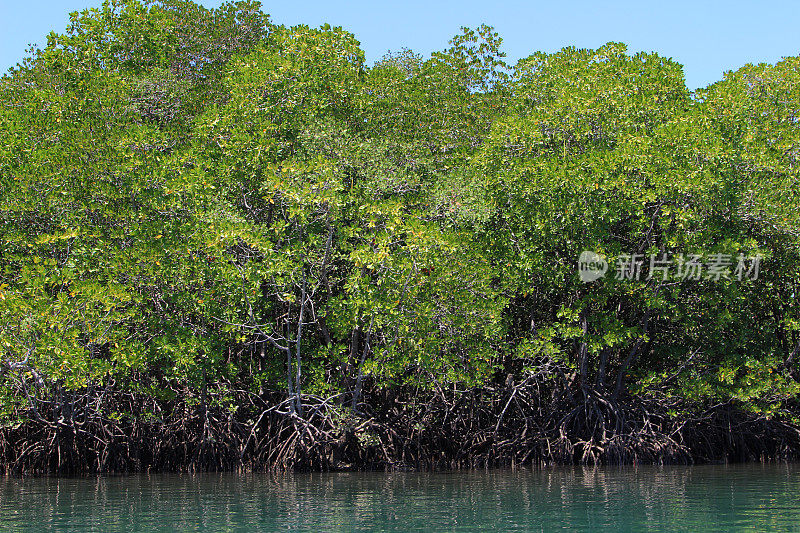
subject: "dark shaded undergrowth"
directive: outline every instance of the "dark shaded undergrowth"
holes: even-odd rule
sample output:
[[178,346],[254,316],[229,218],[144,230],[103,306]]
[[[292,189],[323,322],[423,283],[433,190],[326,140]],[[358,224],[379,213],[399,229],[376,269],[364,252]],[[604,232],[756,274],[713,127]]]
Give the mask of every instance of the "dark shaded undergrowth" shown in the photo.
[[14,475],[73,475],[95,473],[300,470],[431,470],[581,464],[686,464],[714,462],[793,460],[800,457],[800,430],[793,425],[746,411],[731,402],[714,405],[688,405],[653,397],[633,396],[617,399],[580,387],[549,388],[531,377],[515,385],[510,377],[505,384],[465,390],[425,391],[399,388],[368,392],[356,412],[343,397],[304,396],[302,413],[292,410],[292,402],[278,394],[254,395],[241,391],[234,396],[238,409],[211,407],[213,394],[197,403],[179,399],[162,402],[130,394],[90,391],[52,403],[52,409],[38,411],[25,422],[0,428],[0,471]]

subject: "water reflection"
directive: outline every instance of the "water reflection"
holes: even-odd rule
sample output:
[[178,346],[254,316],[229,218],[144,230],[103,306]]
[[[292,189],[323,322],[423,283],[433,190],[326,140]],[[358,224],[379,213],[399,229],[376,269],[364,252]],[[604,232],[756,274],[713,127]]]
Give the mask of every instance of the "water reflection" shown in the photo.
[[796,465],[743,465],[729,466],[550,469],[512,472],[502,471],[431,474],[399,473],[355,473],[288,475],[151,475],[81,479],[24,479],[0,478],[0,530],[89,531],[410,531],[467,531],[487,529],[507,531],[545,531],[561,529],[633,531],[662,530],[795,530],[800,527],[800,467]]

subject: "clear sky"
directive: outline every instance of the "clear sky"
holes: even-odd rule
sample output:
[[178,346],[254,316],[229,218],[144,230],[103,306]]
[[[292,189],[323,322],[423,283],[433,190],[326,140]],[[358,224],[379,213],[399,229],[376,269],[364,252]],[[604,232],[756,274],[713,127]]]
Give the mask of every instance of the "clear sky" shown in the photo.
[[[264,9],[275,22],[290,25],[301,23],[317,26],[325,22],[341,26],[358,36],[369,62],[379,58],[387,51],[407,47],[424,54],[445,48],[448,40],[463,26],[476,26],[484,22],[494,26],[504,39],[505,50],[512,62],[537,50],[554,51],[569,45],[595,48],[609,41],[625,41],[631,51],[654,51],[683,63],[689,88],[693,89],[720,79],[724,71],[737,68],[748,62],[775,62],[786,56],[800,55],[800,1],[796,0],[693,0],[649,1],[645,0],[541,1],[408,0],[403,2],[315,0],[282,0],[275,2],[263,1]],[[47,32],[65,30],[69,12],[100,4],[102,0],[0,0],[0,71],[4,72],[22,58],[28,43],[44,43]],[[220,0],[200,1],[209,8],[220,4]]]

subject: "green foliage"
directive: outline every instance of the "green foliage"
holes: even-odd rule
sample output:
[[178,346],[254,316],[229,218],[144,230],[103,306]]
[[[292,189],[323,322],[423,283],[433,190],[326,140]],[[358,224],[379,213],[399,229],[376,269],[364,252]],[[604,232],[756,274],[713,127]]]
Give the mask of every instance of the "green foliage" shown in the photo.
[[[356,37],[340,28],[273,25],[256,2],[232,2],[212,11],[184,0],[149,2],[125,0],[71,15],[70,27],[0,80],[0,419],[15,421],[24,407],[34,408],[57,391],[112,385],[165,401],[190,392],[186,402],[203,402],[210,383],[224,390],[285,391],[302,410],[302,393],[356,395],[363,386],[485,386],[507,371],[567,373],[569,381],[613,397],[626,393],[675,395],[691,402],[737,401],[748,408],[776,417],[796,397],[800,315],[796,302],[800,265],[798,194],[798,58],[743,68],[693,95],[685,87],[681,65],[653,54],[628,54],[624,44],[533,54],[512,68],[503,61],[502,40],[491,28],[465,29],[443,50],[426,59],[406,49],[367,66]],[[583,249],[605,254],[762,254],[766,261],[758,281],[728,279],[669,284],[656,279],[579,281],[575,266]]]

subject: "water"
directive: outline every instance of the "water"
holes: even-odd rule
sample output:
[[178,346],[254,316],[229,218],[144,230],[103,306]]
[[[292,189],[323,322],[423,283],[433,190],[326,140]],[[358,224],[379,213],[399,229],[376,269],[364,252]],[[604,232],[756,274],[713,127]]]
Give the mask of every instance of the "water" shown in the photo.
[[155,475],[70,479],[26,479],[0,478],[0,531],[224,531],[531,531],[573,530],[648,531],[800,531],[800,465],[743,465],[727,466],[550,469],[519,472],[501,471],[429,474],[407,473],[353,473],[272,475]]

